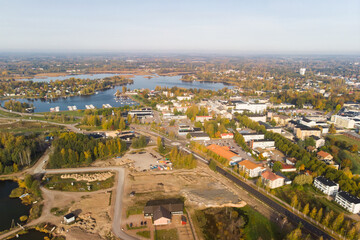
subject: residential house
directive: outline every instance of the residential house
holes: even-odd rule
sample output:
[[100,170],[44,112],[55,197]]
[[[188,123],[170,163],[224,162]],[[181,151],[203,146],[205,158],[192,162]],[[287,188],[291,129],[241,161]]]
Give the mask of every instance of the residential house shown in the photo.
[[256,164],[252,162],[249,160],[244,160],[238,163],[239,167],[240,170],[245,171],[245,172],[248,176],[252,178],[257,177],[264,171],[267,170],[259,164]]
[[338,184],[333,181],[322,176],[320,176],[316,178],[315,177],[313,185],[317,188],[322,192],[327,195],[336,195],[339,190],[339,184]]
[[282,177],[268,170],[265,171],[261,173],[261,177],[263,184],[271,189],[272,189],[283,186],[285,178]]
[[332,155],[328,153],[323,151],[319,151],[317,154],[318,159],[324,161],[331,161],[333,160],[333,156]]
[[175,215],[179,215],[183,214],[184,205],[180,200],[174,199],[167,199],[163,200],[157,200],[149,201],[144,208],[144,217],[147,218],[152,218],[153,220],[154,225],[166,225],[171,223],[172,216]]

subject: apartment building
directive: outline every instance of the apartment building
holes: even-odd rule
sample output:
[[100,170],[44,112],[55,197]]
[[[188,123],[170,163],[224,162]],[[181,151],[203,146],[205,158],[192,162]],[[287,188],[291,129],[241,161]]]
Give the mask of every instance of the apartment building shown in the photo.
[[318,176],[320,177],[315,178],[313,183],[315,187],[325,194],[328,195],[336,195],[339,190],[339,184],[335,183],[335,182],[322,176]]

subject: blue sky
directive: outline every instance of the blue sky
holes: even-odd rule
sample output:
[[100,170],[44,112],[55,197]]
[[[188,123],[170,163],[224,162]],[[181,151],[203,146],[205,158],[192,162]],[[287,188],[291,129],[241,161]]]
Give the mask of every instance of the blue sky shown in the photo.
[[255,1],[231,0],[180,0],[131,0],[125,1],[117,0],[57,0],[0,0],[0,51],[110,51],[177,52],[272,53],[337,53],[360,54],[360,0],[261,0]]

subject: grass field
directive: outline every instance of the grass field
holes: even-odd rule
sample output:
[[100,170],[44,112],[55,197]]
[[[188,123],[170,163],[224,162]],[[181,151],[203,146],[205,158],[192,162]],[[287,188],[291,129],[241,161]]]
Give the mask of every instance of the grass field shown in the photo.
[[337,134],[339,135],[328,135],[329,138],[334,138],[339,141],[345,141],[351,145],[355,144],[359,147],[357,148],[360,149],[360,141],[353,139],[341,134]]
[[[350,161],[351,160],[353,166],[352,170],[353,174],[360,174],[360,157],[358,153],[354,153],[347,151],[346,150],[347,157]],[[350,138],[341,134],[339,135],[330,135],[327,137],[332,138],[333,138],[338,141],[344,141],[348,143],[350,145],[357,145],[359,150],[360,150],[360,141]]]
[[38,134],[36,133],[51,132],[61,130],[63,129],[63,127],[45,123],[32,122],[22,121],[12,122],[14,123],[5,124],[1,125],[0,130],[0,132],[8,132],[16,134],[24,134],[33,133]]
[[0,110],[0,116],[7,117],[15,117],[13,118],[18,117],[22,117],[18,114],[14,113],[12,113]]
[[175,229],[171,229],[167,230],[166,229],[160,230],[155,230],[155,240],[178,240],[179,238],[178,234],[177,229],[173,228]]
[[296,194],[300,203],[303,208],[307,202],[308,203],[309,203],[311,210],[314,206],[318,209],[323,208],[324,210],[327,209],[332,210],[337,213],[342,212],[343,212],[343,209],[336,204],[337,203],[332,202],[325,198],[325,195],[315,190],[313,186],[306,185],[297,188],[291,185],[287,185],[280,188],[275,189],[274,191],[276,196],[289,204],[291,204],[291,198]]
[[240,212],[248,217],[248,221],[244,229],[244,232],[246,236],[246,239],[250,240],[255,239],[264,239],[262,240],[270,239],[268,240],[275,239],[283,239],[284,236],[281,235],[281,231],[280,230],[277,226],[264,216],[249,206],[244,206],[246,207],[240,208]]
[[138,231],[140,232],[136,232],[136,234],[142,237],[150,239],[150,231]]

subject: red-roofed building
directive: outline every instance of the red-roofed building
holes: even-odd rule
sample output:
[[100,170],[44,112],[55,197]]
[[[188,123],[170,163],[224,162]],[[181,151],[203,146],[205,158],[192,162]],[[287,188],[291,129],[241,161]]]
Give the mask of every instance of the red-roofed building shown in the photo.
[[208,149],[218,155],[228,160],[230,165],[237,164],[235,163],[241,160],[242,160],[242,158],[238,156],[238,155],[228,149],[230,148],[226,146],[221,146],[214,144],[210,144],[212,145],[207,146],[207,150]]
[[284,184],[285,178],[278,175],[268,170],[265,171],[261,173],[261,178],[263,182],[263,184],[271,189],[272,189],[283,186]]
[[244,160],[238,163],[239,167],[239,169],[245,171],[246,174],[248,174],[248,176],[252,178],[257,177],[264,171],[267,170],[259,164],[256,164],[252,162],[249,160]]
[[318,159],[321,160],[329,161],[333,160],[333,156],[332,155],[328,153],[323,151],[319,151],[317,154]]
[[297,170],[295,166],[293,165],[291,165],[282,163],[281,162],[282,166],[281,172],[295,172]]

